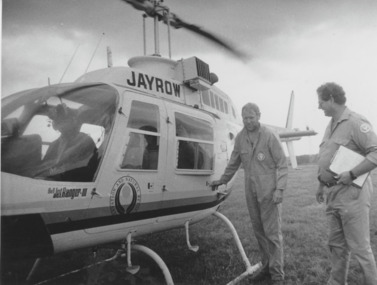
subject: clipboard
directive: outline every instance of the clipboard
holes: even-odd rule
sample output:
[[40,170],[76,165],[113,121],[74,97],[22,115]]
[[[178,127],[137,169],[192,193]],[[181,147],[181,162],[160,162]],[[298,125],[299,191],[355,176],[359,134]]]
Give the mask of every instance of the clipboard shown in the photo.
[[[331,161],[329,168],[330,171],[338,175],[339,174],[346,171],[349,171],[362,162],[365,158],[365,157],[341,145],[334,155]],[[362,188],[365,182],[369,175],[369,172],[358,177],[354,180],[352,184],[358,187]]]

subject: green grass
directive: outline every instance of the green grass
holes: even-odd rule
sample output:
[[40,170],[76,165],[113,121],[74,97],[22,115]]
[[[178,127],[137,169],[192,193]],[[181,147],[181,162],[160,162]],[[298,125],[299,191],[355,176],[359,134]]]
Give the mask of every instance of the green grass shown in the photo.
[[[316,179],[316,165],[303,165],[300,170],[290,170],[287,190],[285,191],[283,205],[283,228],[286,284],[325,284],[329,275],[330,267],[327,246],[327,234],[325,214],[325,206],[317,203],[315,199],[315,195],[318,183]],[[176,285],[197,285],[226,284],[244,272],[245,268],[232,236],[226,225],[216,217],[211,217],[190,227],[191,244],[200,246],[199,252],[195,253],[188,250],[186,245],[184,228],[142,237],[135,242],[147,246],[159,254],[169,268]],[[139,264],[142,268],[139,273],[133,276],[125,272],[125,261],[99,265],[92,268],[47,284],[161,284],[163,279],[157,266],[142,254],[134,254],[133,259],[133,264]],[[242,243],[252,264],[259,262],[259,255],[244,197],[243,176],[243,171],[240,171],[233,192],[221,207],[220,211],[231,220],[237,230]],[[43,280],[55,275],[89,264],[92,260],[88,255],[91,250],[81,250],[56,256],[42,261],[41,267],[35,276],[36,280]],[[377,247],[377,171],[373,175],[374,186],[376,190],[373,196],[371,211],[371,241],[373,250],[376,258]],[[359,284],[360,270],[356,261],[352,258],[348,279],[349,285]],[[111,246],[98,252],[100,258],[107,258],[113,255],[116,247]],[[238,284],[254,284],[263,285],[269,282],[251,283],[250,278],[246,278]]]

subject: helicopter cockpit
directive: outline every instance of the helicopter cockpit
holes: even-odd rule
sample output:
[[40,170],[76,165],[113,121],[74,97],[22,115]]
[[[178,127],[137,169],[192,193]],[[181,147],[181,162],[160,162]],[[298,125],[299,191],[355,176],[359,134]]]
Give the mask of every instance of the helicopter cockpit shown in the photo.
[[67,84],[59,87],[52,86],[20,93],[8,99],[9,101],[2,113],[1,134],[2,145],[1,170],[5,172],[27,177],[38,179],[60,181],[75,181],[86,182],[93,181],[106,146],[113,121],[114,111],[116,107],[117,93],[112,87],[102,84],[83,85],[78,87]]

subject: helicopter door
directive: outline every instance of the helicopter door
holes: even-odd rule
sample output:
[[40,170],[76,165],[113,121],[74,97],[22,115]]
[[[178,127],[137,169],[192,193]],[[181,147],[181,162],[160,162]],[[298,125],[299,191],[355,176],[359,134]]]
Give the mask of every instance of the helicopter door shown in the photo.
[[179,198],[184,197],[191,198],[198,195],[205,195],[205,191],[209,189],[207,184],[210,180],[210,175],[213,174],[214,165],[214,130],[215,122],[212,116],[200,110],[170,103],[166,103],[167,110],[170,123],[169,126],[167,163],[164,196],[165,200],[169,200],[174,197]]
[[166,138],[167,134],[165,109],[162,100],[133,93],[127,93],[127,105],[129,106],[127,126],[125,130],[125,135],[126,139],[119,170],[119,174],[128,181],[124,184],[130,186],[128,192],[124,197],[129,197],[124,202],[124,214],[130,214],[142,211],[148,211],[154,209],[159,208],[162,201],[162,187],[166,162],[167,142]]
[[[117,150],[111,153],[105,167],[109,169],[108,172],[111,176],[107,176],[104,183],[112,183],[106,187],[99,187],[99,189],[108,189],[109,193],[110,201],[104,202],[110,204],[109,208],[112,215],[119,216],[120,220],[134,214],[158,208],[162,201],[162,180],[164,176],[164,170],[166,162],[166,121],[162,118],[166,116],[161,100],[132,92],[125,92],[120,119],[115,129],[115,137],[110,148]],[[124,224],[120,223],[105,227],[87,230],[88,233],[95,233],[105,231],[110,231],[114,232],[124,229]],[[106,193],[99,193],[104,197]],[[115,171],[110,171],[113,167]],[[96,207],[94,203],[92,207]]]

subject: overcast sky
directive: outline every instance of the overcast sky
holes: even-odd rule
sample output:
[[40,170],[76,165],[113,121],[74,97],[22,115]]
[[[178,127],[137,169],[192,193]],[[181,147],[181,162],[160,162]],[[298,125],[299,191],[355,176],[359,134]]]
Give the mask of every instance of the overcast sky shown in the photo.
[[[309,126],[319,133],[316,137],[304,138],[295,143],[296,154],[316,153],[328,120],[317,107],[316,87],[326,82],[336,82],[344,87],[348,100],[347,104],[349,108],[366,116],[377,130],[377,0],[349,0],[206,0],[165,0],[164,4],[185,21],[199,26],[223,38],[251,56],[250,60],[244,63],[225,50],[204,39],[185,30],[172,30],[172,60],[196,56],[209,64],[211,71],[217,74],[219,78],[217,85],[232,97],[238,111],[246,102],[255,102],[260,106],[264,123],[285,126],[290,94],[293,90],[296,96],[294,126],[303,129]],[[106,47],[111,46],[114,66],[125,66],[130,57],[143,55],[142,12],[119,0],[2,0],[2,97],[27,88],[46,86],[49,78],[52,83],[71,82],[88,70],[106,67]],[[147,54],[154,54],[152,20],[147,21]],[[168,56],[166,38],[166,26],[160,25],[161,56]],[[92,61],[90,61],[99,42],[99,46]],[[66,72],[65,71],[74,54],[73,60]]]

